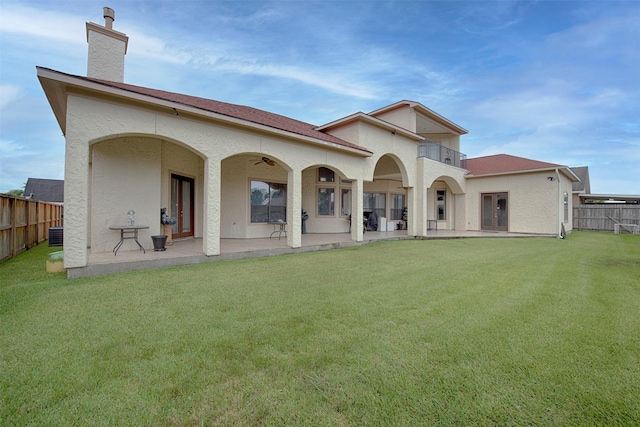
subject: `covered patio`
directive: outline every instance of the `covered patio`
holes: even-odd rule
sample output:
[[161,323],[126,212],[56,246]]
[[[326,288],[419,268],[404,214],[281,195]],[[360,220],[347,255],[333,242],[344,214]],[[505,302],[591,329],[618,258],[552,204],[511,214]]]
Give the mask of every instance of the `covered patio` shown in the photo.
[[409,235],[404,230],[387,232],[371,231],[364,233],[362,242],[352,241],[350,233],[314,234],[303,234],[301,248],[289,248],[286,238],[227,239],[221,239],[221,255],[208,257],[202,253],[202,238],[174,240],[172,245],[167,247],[166,251],[146,250],[146,253],[130,245],[125,246],[114,256],[113,252],[88,253],[88,266],[81,268],[75,268],[69,271],[69,278],[76,278],[163,267],[238,259],[253,258],[317,251],[364,245],[375,241],[392,240],[417,240],[472,238],[511,238],[534,237],[557,237],[553,235],[527,234],[501,232],[465,231],[445,230],[429,231],[427,236],[417,238]]

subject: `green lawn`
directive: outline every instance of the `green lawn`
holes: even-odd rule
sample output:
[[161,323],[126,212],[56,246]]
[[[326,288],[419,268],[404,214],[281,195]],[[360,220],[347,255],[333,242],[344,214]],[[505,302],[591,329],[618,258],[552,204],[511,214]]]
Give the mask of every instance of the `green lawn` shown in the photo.
[[94,426],[137,425],[265,425],[356,426],[479,425],[640,425],[640,236],[575,232],[566,239],[473,239],[381,242],[353,248],[249,260],[230,261],[74,280],[44,272],[46,253],[57,249],[41,245],[0,266],[0,425]]

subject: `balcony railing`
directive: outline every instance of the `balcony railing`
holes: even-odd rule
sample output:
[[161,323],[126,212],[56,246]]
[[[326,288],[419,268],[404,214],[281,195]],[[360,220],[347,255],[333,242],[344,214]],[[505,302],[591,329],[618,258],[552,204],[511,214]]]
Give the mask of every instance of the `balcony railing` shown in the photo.
[[418,157],[424,157],[446,164],[454,166],[459,168],[466,169],[467,156],[464,154],[429,140],[426,140],[418,144]]

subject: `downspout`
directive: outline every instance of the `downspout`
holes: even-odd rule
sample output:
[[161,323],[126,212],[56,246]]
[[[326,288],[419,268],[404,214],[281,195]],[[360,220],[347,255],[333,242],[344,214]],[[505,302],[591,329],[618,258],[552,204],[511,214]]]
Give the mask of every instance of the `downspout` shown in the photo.
[[557,209],[557,238],[563,238],[562,235],[563,202],[562,198],[561,185],[559,170],[557,167],[555,170],[556,175],[556,179],[558,183],[557,186],[557,202],[558,200]]

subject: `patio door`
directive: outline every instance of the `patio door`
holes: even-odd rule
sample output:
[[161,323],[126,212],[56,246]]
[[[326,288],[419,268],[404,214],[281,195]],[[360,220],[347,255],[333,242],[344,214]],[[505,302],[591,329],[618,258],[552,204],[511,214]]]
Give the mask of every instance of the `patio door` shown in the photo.
[[508,231],[508,193],[486,193],[481,195],[482,199],[481,230],[501,231]]
[[171,205],[172,203],[171,215],[177,218],[177,222],[172,229],[172,238],[190,237],[194,235],[194,179],[175,174],[171,174]]

